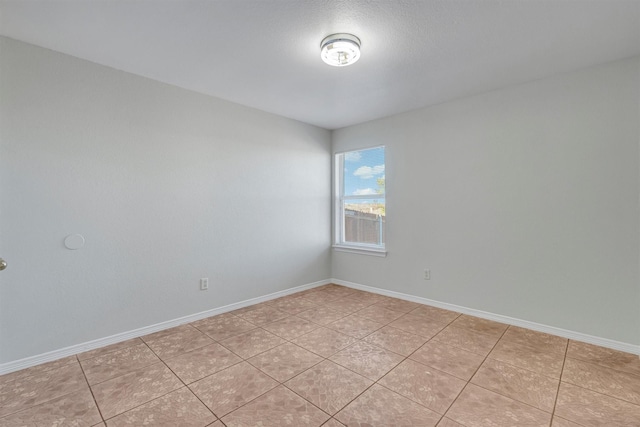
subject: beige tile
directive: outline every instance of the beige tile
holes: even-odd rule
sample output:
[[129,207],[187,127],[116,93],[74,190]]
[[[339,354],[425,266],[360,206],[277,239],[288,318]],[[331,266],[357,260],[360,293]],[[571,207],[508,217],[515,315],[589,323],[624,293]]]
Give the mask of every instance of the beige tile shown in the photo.
[[502,340],[511,342],[517,344],[535,348],[538,350],[542,350],[552,352],[564,353],[566,352],[568,340],[564,338],[548,334],[514,326],[510,326],[506,333],[503,335]]
[[0,425],[5,427],[38,426],[61,426],[65,425],[84,426],[92,426],[98,423],[102,420],[89,389],[84,383],[84,388],[78,391],[55,398],[46,402],[0,419]]
[[329,418],[327,414],[283,386],[280,386],[270,391],[237,410],[226,416],[222,420],[227,427],[254,427],[258,426],[273,427],[315,427],[320,425]]
[[262,308],[267,307],[273,304],[273,302],[271,301],[266,301],[259,303],[250,305],[239,309],[234,310],[228,313],[237,316],[248,313],[248,312]]
[[410,359],[421,363],[457,377],[466,381],[470,379],[484,360],[483,356],[460,349],[456,347],[452,347],[436,341],[429,341],[423,346],[411,355]]
[[333,330],[323,327],[317,329],[292,341],[294,343],[312,352],[324,357],[329,357],[342,349],[355,342],[355,338],[345,335]]
[[443,417],[441,421],[437,424],[437,427],[464,427],[463,425],[449,419]]
[[324,424],[323,423],[322,427],[347,427],[343,424],[332,418]]
[[389,324],[389,326],[429,339],[431,338],[447,326],[447,323],[439,322],[427,317],[407,314]]
[[380,384],[440,414],[444,414],[467,383],[453,376],[414,361],[408,359],[404,361],[378,382]]
[[583,427],[578,424],[575,423],[556,416],[554,416],[552,422],[551,427]]
[[502,361],[512,365],[554,378],[560,378],[560,375],[564,361],[564,354],[555,352],[551,353],[531,347],[521,345],[501,340],[489,355],[489,358]]
[[379,379],[402,361],[404,357],[390,351],[367,343],[362,341],[359,341],[331,356],[330,360],[359,374],[374,381]]
[[587,427],[615,426],[618,427],[635,427],[640,426],[640,406],[636,405],[608,396],[562,382],[558,396],[555,413],[556,416],[572,421],[582,426]]
[[334,417],[349,427],[391,426],[396,427],[434,427],[440,418],[438,414],[396,393],[376,384],[357,398]]
[[491,336],[499,337],[503,335],[509,326],[505,324],[489,320],[463,314],[454,320],[450,325]]
[[484,388],[513,399],[530,405],[547,412],[553,412],[554,405],[558,388],[559,380],[506,364],[497,360],[487,359],[480,368],[471,381],[473,383]]
[[181,380],[188,384],[238,363],[243,360],[219,344],[215,343],[180,355],[173,358],[163,360]]
[[457,327],[450,325],[445,328],[432,339],[450,346],[456,347],[485,356],[492,350],[499,338],[499,336],[492,336]]
[[86,388],[86,381],[79,364],[74,356],[75,363],[68,363],[56,368],[45,370],[40,370],[33,375],[20,379],[15,379],[2,385],[0,389],[0,417],[11,414],[52,400]]
[[316,364],[324,360],[319,356],[291,343],[286,343],[248,359],[251,364],[280,382],[286,381]]
[[348,297],[339,299],[328,304],[329,307],[334,310],[349,314],[365,308],[373,304],[366,301],[362,301],[356,297]]
[[405,356],[409,355],[425,343],[427,339],[423,337],[405,332],[399,329],[387,326],[364,338],[364,341],[369,343],[386,349]]
[[604,394],[638,405],[640,405],[640,376],[585,362],[569,358],[566,359],[562,376],[562,381],[598,392]]
[[419,307],[420,304],[413,302],[395,298],[392,298],[385,300],[375,304],[376,307],[380,307],[399,312],[407,313],[414,309]]
[[71,364],[78,364],[78,359],[74,356],[69,356],[57,360],[41,364],[6,374],[0,376],[0,386],[2,386],[16,380],[23,380],[29,377],[36,377],[44,372],[59,368]]
[[306,294],[302,296],[307,300],[317,305],[321,305],[326,304],[332,301],[334,301],[340,298],[339,296],[323,290],[313,292]]
[[307,333],[319,327],[317,324],[294,316],[290,316],[275,322],[264,325],[263,328],[276,335],[287,340],[290,340]]
[[469,383],[447,413],[447,417],[467,427],[483,427],[487,425],[487,420],[491,420],[491,426],[533,426],[548,427],[551,420],[551,414],[481,388]]
[[110,345],[102,347],[89,351],[78,354],[77,356],[80,361],[100,356],[103,356],[108,353],[120,350],[137,345],[144,343],[140,338],[134,338],[124,341],[120,342]]
[[271,306],[277,309],[285,312],[289,314],[294,315],[303,311],[307,310],[316,306],[314,303],[301,297],[296,294],[290,296],[281,298],[273,301]]
[[333,310],[327,306],[320,306],[304,311],[296,315],[296,316],[318,324],[325,325],[334,322],[346,316],[344,312]]
[[127,347],[122,349],[104,354],[104,355],[84,360],[80,362],[90,385],[96,384],[111,379],[156,363],[161,360],[148,348],[146,344],[142,343],[131,347]]
[[107,421],[107,427],[134,426],[150,425],[163,426],[200,427],[205,426],[215,421],[217,419],[195,395],[187,388],[183,387],[164,396],[131,410],[117,416]]
[[276,309],[271,305],[267,305],[240,315],[238,316],[247,321],[256,325],[263,325],[267,323],[271,323],[289,316],[289,314],[283,311]]
[[383,327],[383,324],[355,315],[350,315],[339,320],[326,325],[329,328],[350,336],[357,338],[363,338],[368,335]]
[[164,395],[181,387],[183,383],[162,363],[158,363],[92,386],[94,396],[102,415],[106,419],[113,417]]
[[263,329],[258,329],[221,341],[221,344],[236,354],[245,359],[249,358],[263,352],[275,347],[285,342],[285,340]]
[[212,375],[190,385],[191,390],[220,418],[277,386],[277,382],[262,372],[246,362],[238,364]]
[[225,427],[223,423],[222,422],[218,420],[219,421],[214,422],[214,423],[209,425],[208,427]]
[[354,292],[349,295],[348,298],[354,298],[369,305],[372,305],[385,300],[387,297],[369,292],[362,291],[358,290],[354,290]]
[[219,341],[242,334],[257,328],[257,326],[238,317],[228,314],[205,319],[192,323],[192,325],[213,339]]
[[373,382],[349,370],[330,361],[324,361],[285,383],[286,386],[321,409],[330,414],[334,414],[341,409],[373,383]]
[[409,312],[409,314],[427,317],[439,322],[450,323],[460,315],[460,313],[436,307],[425,305],[420,305],[420,306]]
[[189,328],[181,331],[158,339],[146,341],[147,345],[152,349],[155,354],[162,358],[172,357],[202,347],[213,344],[215,342],[205,334],[195,328],[190,326]]
[[163,338],[172,334],[188,330],[192,327],[188,324],[185,324],[175,327],[163,330],[150,334],[140,337],[144,341],[155,340]]
[[640,356],[611,349],[571,340],[569,344],[567,355],[568,357],[596,364],[617,370],[634,374],[640,376]]
[[385,308],[373,306],[370,306],[354,313],[357,315],[374,321],[383,324],[387,324],[397,319],[406,313],[390,310]]

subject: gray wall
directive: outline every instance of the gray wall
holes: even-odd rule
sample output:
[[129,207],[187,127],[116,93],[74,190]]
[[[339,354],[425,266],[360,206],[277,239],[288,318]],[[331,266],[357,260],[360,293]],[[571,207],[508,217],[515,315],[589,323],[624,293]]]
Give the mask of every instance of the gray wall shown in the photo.
[[[332,253],[332,277],[633,344],[640,344],[640,256],[639,167],[640,67],[638,57],[497,91],[334,131],[333,152],[386,144],[387,234],[388,257],[380,258],[341,252]],[[431,269],[431,281],[422,280],[424,268]]]
[[[9,268],[0,274],[0,363],[30,356],[172,319],[330,277],[330,132],[322,129],[160,83],[5,38],[0,38],[0,255],[9,262]],[[86,245],[75,252],[64,248],[63,239],[74,232],[85,235]],[[210,291],[198,291],[200,277],[210,277]]]

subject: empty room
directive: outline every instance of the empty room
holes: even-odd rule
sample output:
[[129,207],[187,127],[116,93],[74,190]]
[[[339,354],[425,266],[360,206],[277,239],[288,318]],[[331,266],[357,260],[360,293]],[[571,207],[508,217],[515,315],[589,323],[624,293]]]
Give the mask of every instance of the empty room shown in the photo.
[[0,426],[423,427],[639,427],[640,419],[640,0],[0,0]]

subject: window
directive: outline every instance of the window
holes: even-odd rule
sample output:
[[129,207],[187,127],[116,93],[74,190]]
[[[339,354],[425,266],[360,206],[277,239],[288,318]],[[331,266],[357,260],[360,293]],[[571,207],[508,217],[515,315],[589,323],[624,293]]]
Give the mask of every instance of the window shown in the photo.
[[335,249],[380,255],[385,255],[385,146],[368,149],[338,153],[335,158],[335,197],[334,202],[335,216],[334,220],[335,232]]

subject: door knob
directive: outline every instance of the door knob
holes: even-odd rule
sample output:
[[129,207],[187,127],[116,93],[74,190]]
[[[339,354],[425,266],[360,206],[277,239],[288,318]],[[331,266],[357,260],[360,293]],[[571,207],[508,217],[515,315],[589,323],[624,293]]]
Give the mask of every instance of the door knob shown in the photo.
[[6,269],[7,265],[6,261],[1,258],[0,259],[0,271],[1,271],[5,269]]

